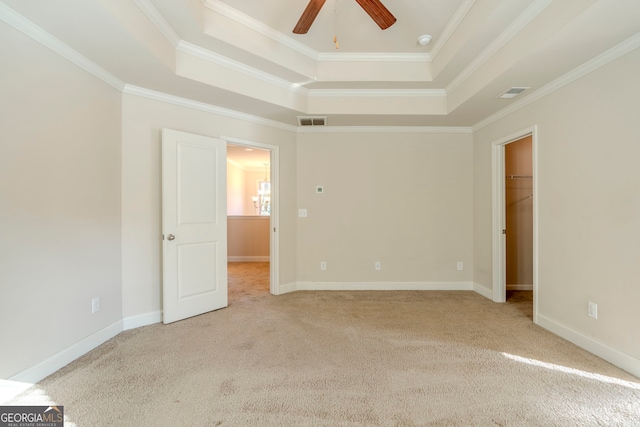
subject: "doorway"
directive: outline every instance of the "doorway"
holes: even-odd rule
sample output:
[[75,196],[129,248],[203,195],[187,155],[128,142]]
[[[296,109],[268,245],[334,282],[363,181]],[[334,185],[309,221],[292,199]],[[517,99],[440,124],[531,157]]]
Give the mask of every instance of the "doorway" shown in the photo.
[[227,143],[227,190],[228,252],[228,278],[230,303],[257,297],[266,294],[278,294],[278,218],[278,147],[234,138],[222,137]]
[[506,281],[506,301],[523,307],[526,315],[531,316],[531,309],[533,286],[533,200],[532,135],[509,143],[505,145],[505,197],[506,261],[505,277]]
[[493,298],[495,302],[521,302],[528,300],[533,304],[533,314],[529,314],[536,322],[537,306],[537,217],[536,189],[537,185],[536,160],[536,128],[534,127],[497,141],[493,145],[493,277]]

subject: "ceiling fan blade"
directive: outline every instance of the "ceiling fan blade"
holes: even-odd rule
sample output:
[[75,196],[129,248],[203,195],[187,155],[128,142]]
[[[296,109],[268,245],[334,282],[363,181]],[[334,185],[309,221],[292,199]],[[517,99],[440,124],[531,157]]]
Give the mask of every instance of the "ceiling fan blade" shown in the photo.
[[376,23],[382,30],[386,29],[395,23],[396,19],[386,7],[382,4],[380,0],[356,0],[360,5],[369,15]]
[[310,28],[315,19],[326,0],[310,0],[306,8],[300,18],[293,31],[293,33],[298,34],[306,34]]

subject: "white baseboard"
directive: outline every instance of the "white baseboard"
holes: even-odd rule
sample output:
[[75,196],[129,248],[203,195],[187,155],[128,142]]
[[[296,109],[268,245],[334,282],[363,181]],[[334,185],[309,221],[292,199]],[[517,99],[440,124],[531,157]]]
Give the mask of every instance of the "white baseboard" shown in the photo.
[[278,295],[280,295],[296,291],[298,290],[297,284],[295,283],[290,283],[288,284],[280,284],[278,288]]
[[228,256],[227,261],[230,262],[270,262],[270,256]]
[[532,291],[533,289],[533,285],[531,284],[507,284],[506,286],[506,290],[509,291]]
[[134,316],[127,317],[123,319],[123,329],[126,330],[134,329],[140,327],[162,322],[162,311],[158,311]]
[[537,314],[537,324],[559,336],[625,370],[640,378],[640,360],[617,350],[584,335],[570,328],[544,316],[545,315]]
[[485,287],[484,286],[477,283],[473,283],[473,290],[477,293],[486,298],[493,301],[493,290]]
[[27,369],[8,379],[11,381],[16,381],[26,383],[37,383],[81,356],[85,354],[114,337],[123,331],[123,324],[122,319],[98,331],[74,344],[34,366]]
[[295,290],[300,290],[315,291],[319,290],[342,291],[375,290],[376,291],[399,290],[474,290],[472,282],[298,282]]

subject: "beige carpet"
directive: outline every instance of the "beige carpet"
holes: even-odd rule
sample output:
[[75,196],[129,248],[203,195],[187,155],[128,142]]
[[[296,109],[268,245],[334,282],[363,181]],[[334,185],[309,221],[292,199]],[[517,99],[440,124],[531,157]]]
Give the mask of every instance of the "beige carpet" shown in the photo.
[[230,278],[230,307],[169,325],[157,324],[125,332],[47,378],[13,403],[64,404],[67,426],[549,426],[640,426],[640,380],[531,323],[531,293],[513,293],[507,304],[496,304],[473,292],[369,292],[298,292],[275,297],[268,294],[268,279],[256,272],[253,280]]

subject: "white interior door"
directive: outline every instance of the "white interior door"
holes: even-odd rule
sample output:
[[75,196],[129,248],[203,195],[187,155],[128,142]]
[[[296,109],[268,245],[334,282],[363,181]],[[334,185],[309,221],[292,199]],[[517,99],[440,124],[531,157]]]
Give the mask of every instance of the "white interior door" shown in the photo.
[[167,129],[162,130],[162,197],[163,251],[163,320],[165,324],[228,306],[227,283],[226,167],[226,141]]

